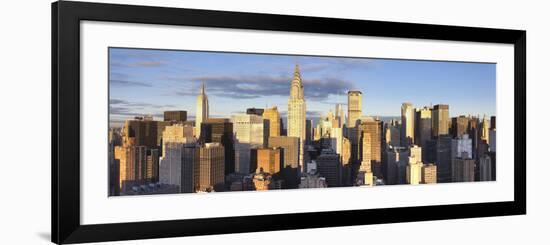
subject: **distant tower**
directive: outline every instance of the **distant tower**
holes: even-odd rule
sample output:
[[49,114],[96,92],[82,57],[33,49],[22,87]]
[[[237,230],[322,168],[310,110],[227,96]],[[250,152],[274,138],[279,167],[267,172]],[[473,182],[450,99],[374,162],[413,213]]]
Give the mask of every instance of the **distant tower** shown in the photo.
[[196,137],[199,138],[200,136],[201,128],[201,124],[209,118],[209,109],[208,98],[205,92],[205,86],[203,81],[200,93],[197,97],[197,104],[195,124],[196,129]]
[[362,111],[362,92],[358,91],[349,91],[348,94],[348,117],[347,128],[351,128],[356,126],[357,121],[361,119]]
[[485,140],[488,144],[489,142],[489,135],[490,123],[488,119],[487,119],[484,114],[482,121],[481,139],[481,140]]
[[410,103],[403,103],[401,109],[401,145],[405,147],[414,143],[414,118],[415,112],[412,104]]
[[449,106],[444,104],[438,104],[433,107],[432,114],[432,135],[433,137],[437,137],[441,135],[445,135],[449,134]]
[[304,90],[298,65],[295,66],[294,76],[291,83],[290,94],[288,101],[288,130],[287,135],[291,137],[297,137],[300,139],[299,156],[299,166],[302,171],[304,165],[303,160],[304,142],[306,138],[306,104],[304,96]]

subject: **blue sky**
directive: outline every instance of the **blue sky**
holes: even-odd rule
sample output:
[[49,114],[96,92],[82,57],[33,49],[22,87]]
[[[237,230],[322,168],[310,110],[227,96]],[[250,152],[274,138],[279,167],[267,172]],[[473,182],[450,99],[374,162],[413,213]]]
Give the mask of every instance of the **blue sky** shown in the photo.
[[295,63],[300,66],[305,93],[308,116],[313,117],[326,114],[337,103],[346,103],[346,94],[348,90],[359,90],[363,92],[363,114],[377,116],[400,116],[400,107],[402,102],[411,102],[416,107],[440,103],[449,104],[451,116],[462,115],[495,115],[496,107],[496,64],[453,62],[327,57],[187,51],[109,48],[109,58],[110,119],[112,123],[138,115],[150,114],[161,120],[163,110],[186,110],[192,119],[195,113],[196,99],[201,83],[205,83],[210,105],[210,114],[215,117],[227,117],[235,113],[240,113],[251,107],[263,108],[267,106],[277,106],[282,113],[286,113],[289,90]]

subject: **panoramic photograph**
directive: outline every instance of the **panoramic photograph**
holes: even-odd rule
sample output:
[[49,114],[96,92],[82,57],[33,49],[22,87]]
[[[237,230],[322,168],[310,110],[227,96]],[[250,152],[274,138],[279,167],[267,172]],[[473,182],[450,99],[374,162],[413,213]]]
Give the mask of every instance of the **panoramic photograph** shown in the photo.
[[108,196],[119,196],[186,193],[204,193],[345,187],[381,188],[387,185],[417,185],[456,184],[496,180],[496,63],[484,63],[325,56],[126,48],[110,47],[108,51],[109,87],[108,158],[109,184]]

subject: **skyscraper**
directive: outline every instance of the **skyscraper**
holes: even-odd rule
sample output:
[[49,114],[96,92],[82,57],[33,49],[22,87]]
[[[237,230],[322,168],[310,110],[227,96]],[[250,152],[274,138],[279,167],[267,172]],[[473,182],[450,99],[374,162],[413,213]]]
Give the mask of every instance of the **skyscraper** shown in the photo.
[[444,104],[438,104],[436,105],[435,105],[432,111],[432,135],[433,137],[437,137],[441,135],[445,135],[449,134],[449,106]]
[[283,167],[289,166],[296,169],[299,167],[299,157],[300,149],[299,137],[278,136],[280,137],[270,137],[269,140],[268,147],[271,148],[276,147],[280,147],[284,149],[284,163]]
[[135,138],[132,137],[123,139],[123,146],[116,146],[114,150],[114,156],[115,160],[119,162],[119,186],[122,193],[130,189],[132,186],[140,184],[145,180],[145,173],[147,157],[146,146],[139,146],[135,145]]
[[421,153],[421,149],[422,148],[415,145],[410,147],[410,153],[408,159],[408,164],[406,170],[406,175],[407,183],[412,184],[418,184],[421,182],[422,178],[422,170],[423,164],[421,160],[422,152]]
[[313,140],[313,120],[309,119],[306,119],[306,133],[305,144],[307,145],[311,145]]
[[422,168],[422,183],[425,184],[432,184],[437,183],[437,166],[434,164],[430,164],[424,164]]
[[298,137],[300,142],[298,157],[299,155],[299,169],[303,171],[303,152],[306,135],[306,104],[304,96],[304,89],[298,65],[295,66],[294,76],[291,83],[290,94],[288,101],[288,130],[287,135],[291,137]]
[[416,133],[415,131],[415,143],[421,147],[425,147],[427,141],[431,139],[432,131],[432,121],[431,116],[432,112],[431,108],[427,107],[423,107],[416,110],[415,126]]
[[492,165],[491,161],[491,157],[487,155],[484,155],[480,157],[479,160],[480,168],[479,166],[480,171],[479,176],[480,176],[479,180],[482,181],[490,181],[494,178],[492,178],[492,173],[491,169]]
[[326,178],[327,183],[329,187],[336,187],[341,186],[341,171],[340,156],[330,149],[324,149],[321,154],[316,160],[317,166],[317,170],[320,175]]
[[362,114],[362,92],[360,91],[348,91],[348,118],[347,127],[352,128],[350,127],[355,127],[357,123],[361,118]]
[[338,123],[338,127],[343,128],[343,127],[345,123],[345,115],[343,109],[342,104],[338,103],[335,106],[335,119],[336,119]]
[[395,147],[396,146],[400,146],[400,130],[401,132],[400,126],[397,121],[392,120],[390,123],[386,124],[384,138],[385,138],[385,142],[387,146],[391,146]]
[[452,181],[451,171],[452,157],[452,140],[451,136],[445,135],[447,136],[440,136],[436,141],[436,157],[437,173],[438,183],[447,183]]
[[406,184],[406,167],[408,163],[409,151],[404,147],[389,147],[386,152],[386,170],[384,179],[386,184],[390,185],[399,184]]
[[164,121],[169,121],[182,122],[187,121],[187,111],[164,111]]
[[456,138],[460,137],[464,134],[467,134],[468,132],[468,126],[469,118],[468,118],[465,116],[462,115],[458,117],[453,117],[452,120],[451,132],[454,138]]
[[472,149],[472,139],[468,137],[470,136],[467,134],[462,134],[459,138],[453,139],[452,140],[452,157],[455,158],[462,157],[462,153],[466,153],[467,158],[473,158]]
[[154,183],[158,181],[159,173],[159,150],[157,149],[147,149],[146,154],[145,176],[144,177],[147,182],[151,182]]
[[264,112],[264,109],[258,108],[247,108],[246,113],[247,114],[251,115],[255,115],[262,116]]
[[[369,144],[370,150],[370,160],[369,167],[372,171],[374,175],[380,178],[382,177],[382,171],[381,167],[382,157],[382,148],[381,144],[382,134],[382,122],[374,119],[370,117],[368,117],[361,120],[357,127],[358,136],[358,152],[359,157],[358,162],[362,165],[366,159],[361,158],[366,155],[362,152],[365,148],[364,144]],[[370,139],[365,139],[365,137],[370,137]]]
[[277,174],[281,171],[283,158],[284,158],[283,153],[285,149],[278,147],[276,148],[265,148],[257,149],[257,166],[256,173],[265,172],[263,173],[268,173],[272,175]]
[[198,182],[197,189],[200,191],[223,191],[224,189],[225,178],[224,147],[219,143],[205,143],[200,149],[200,157],[198,173]]
[[406,146],[405,147],[414,143],[414,120],[415,114],[413,106],[411,103],[403,103],[401,109],[401,142],[402,146]]
[[189,125],[177,124],[175,124],[170,126],[166,126],[162,134],[162,140],[163,144],[162,151],[162,156],[166,155],[165,154],[165,144],[170,142],[171,143],[190,143],[194,141],[193,134],[193,127]]
[[196,110],[195,120],[196,136],[198,138],[200,138],[201,132],[201,124],[209,118],[209,107],[208,98],[205,92],[205,84],[203,83],[201,88],[200,93],[197,97]]
[[160,173],[159,182],[165,184],[176,185],[178,192],[185,193],[191,193],[195,191],[196,183],[197,179],[200,155],[200,148],[194,143],[170,142],[165,142],[164,145],[165,155],[162,156],[160,160]]
[[480,139],[485,141],[486,143],[490,143],[489,140],[489,133],[490,123],[488,119],[484,116],[481,123],[482,124],[481,127],[482,128],[481,131]]
[[361,145],[362,143],[361,152],[361,164],[359,170],[358,179],[362,180],[362,184],[365,185],[372,186],[374,181],[374,175],[372,169],[372,141],[371,132],[367,130],[363,131]]
[[124,126],[123,131],[123,137],[127,139],[130,138],[134,138],[134,142],[136,146],[145,146],[148,148],[154,148],[158,147],[157,136],[158,138],[157,130],[158,130],[157,126],[158,122],[153,120],[147,117],[136,117],[130,120],[126,120]]
[[225,174],[229,174],[235,172],[235,149],[233,135],[233,123],[231,123],[229,119],[221,118],[210,118],[201,124],[201,138],[199,139],[201,143],[220,143],[225,151],[224,157],[225,159]]
[[467,153],[463,152],[461,157],[459,158],[454,158],[452,162],[452,181],[455,182],[471,182],[475,180],[474,176],[475,170],[475,160],[470,158],[468,158]]
[[236,143],[243,143],[250,144],[250,146],[255,146],[259,147],[264,145],[264,124],[262,116],[259,116],[255,114],[240,114],[238,115],[234,115],[231,117],[231,121],[233,124],[233,134],[236,140]]
[[276,137],[281,135],[281,125],[280,121],[281,119],[280,115],[276,106],[273,106],[275,107],[265,109],[263,112],[263,119],[268,120],[269,124],[269,136],[272,137]]

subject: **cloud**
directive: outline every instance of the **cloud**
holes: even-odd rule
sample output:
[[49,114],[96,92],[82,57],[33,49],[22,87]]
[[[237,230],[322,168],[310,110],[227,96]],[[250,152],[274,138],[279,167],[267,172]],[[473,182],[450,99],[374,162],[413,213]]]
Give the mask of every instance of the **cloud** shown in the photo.
[[145,83],[141,82],[124,80],[110,80],[110,85],[122,87],[152,87],[152,85],[150,84]]
[[[201,82],[205,83],[207,94],[237,99],[252,99],[267,96],[289,96],[290,90],[291,76],[251,75],[212,75],[210,76],[180,77],[165,77],[166,80],[179,81],[188,87],[176,91],[176,95],[197,95]],[[354,87],[352,82],[330,77],[328,78],[321,78],[303,79],[304,89],[306,100],[324,101],[331,95],[339,95],[347,93],[348,90]]]
[[109,112],[111,115],[118,116],[129,117],[147,115],[151,115],[157,117],[163,117],[163,111],[167,108],[172,108],[176,106],[172,105],[161,105],[149,103],[139,102],[132,102],[120,99],[109,99]]
[[145,107],[158,108],[175,107],[175,105],[167,104],[162,105],[149,103],[139,102],[131,102],[126,100],[118,99],[110,99],[109,102],[110,105],[122,105],[126,107],[138,107],[140,108]]
[[167,64],[167,62],[163,61],[140,61],[138,62],[134,62],[127,65],[130,67],[156,67],[161,66]]

